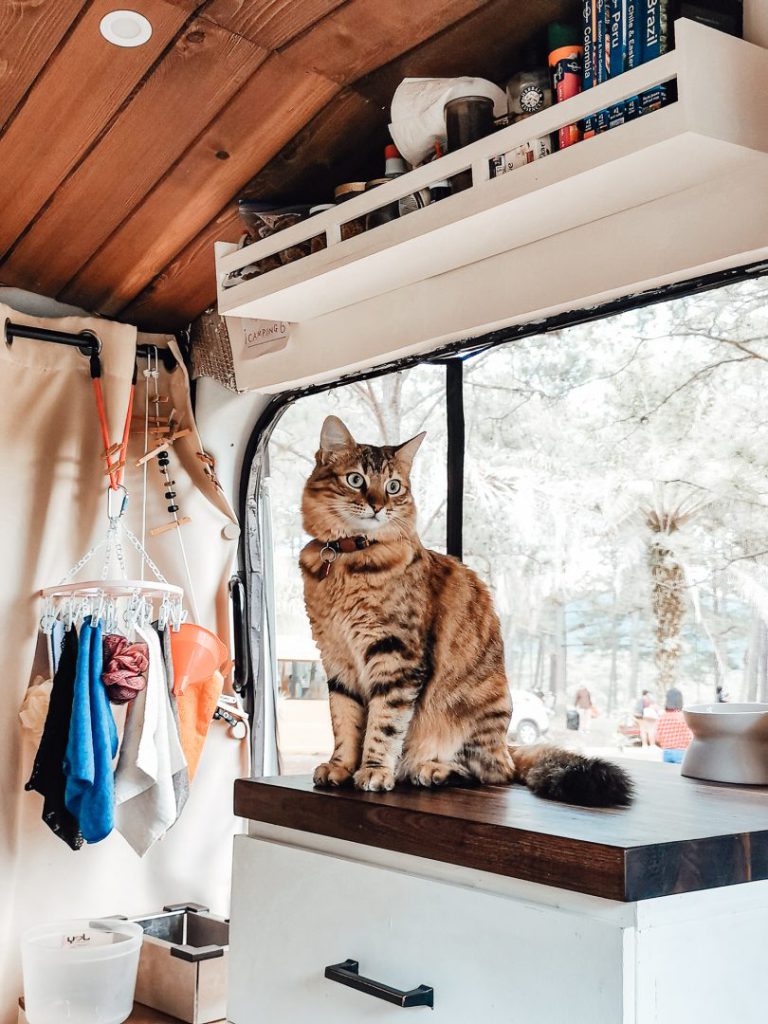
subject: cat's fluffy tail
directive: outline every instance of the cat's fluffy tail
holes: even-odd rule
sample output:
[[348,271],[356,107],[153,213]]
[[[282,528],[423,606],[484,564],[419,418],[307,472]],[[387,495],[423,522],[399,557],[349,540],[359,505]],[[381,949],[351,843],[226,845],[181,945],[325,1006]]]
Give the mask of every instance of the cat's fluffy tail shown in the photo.
[[578,753],[552,746],[511,746],[510,750],[515,764],[517,780],[524,783],[537,796],[566,803],[592,807],[623,807],[629,805],[633,798],[633,783],[627,772],[617,765],[598,757],[588,757]]

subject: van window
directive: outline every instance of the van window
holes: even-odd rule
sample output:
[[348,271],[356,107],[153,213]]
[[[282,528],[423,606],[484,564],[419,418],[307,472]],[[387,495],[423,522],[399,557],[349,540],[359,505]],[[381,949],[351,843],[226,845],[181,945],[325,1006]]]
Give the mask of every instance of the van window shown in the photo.
[[[462,367],[466,431],[464,481],[463,557],[492,588],[502,625],[510,686],[524,701],[532,691],[554,715],[549,737],[556,737],[580,689],[587,687],[597,712],[589,744],[612,747],[623,715],[629,719],[644,688],[660,702],[674,685],[688,702],[768,699],[768,279],[758,278],[633,310],[551,333],[524,337],[466,357]],[[304,611],[297,559],[303,543],[299,506],[302,484],[312,465],[322,420],[329,412],[341,416],[357,438],[375,443],[402,441],[425,428],[429,434],[413,470],[424,544],[446,550],[446,430],[445,367],[424,365],[300,398],[281,416],[269,443],[278,660],[277,711],[282,771],[307,772],[332,748],[325,681]],[[540,715],[531,713],[532,739],[545,728]]]

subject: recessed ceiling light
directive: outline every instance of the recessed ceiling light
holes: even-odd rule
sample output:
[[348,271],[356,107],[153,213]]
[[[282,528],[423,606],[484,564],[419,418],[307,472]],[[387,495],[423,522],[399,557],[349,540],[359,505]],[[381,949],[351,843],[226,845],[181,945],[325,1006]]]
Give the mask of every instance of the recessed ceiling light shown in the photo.
[[114,45],[122,47],[135,47],[145,44],[150,38],[152,34],[152,26],[148,19],[139,13],[128,10],[117,10],[109,13],[103,17],[100,23],[100,31],[104,38]]

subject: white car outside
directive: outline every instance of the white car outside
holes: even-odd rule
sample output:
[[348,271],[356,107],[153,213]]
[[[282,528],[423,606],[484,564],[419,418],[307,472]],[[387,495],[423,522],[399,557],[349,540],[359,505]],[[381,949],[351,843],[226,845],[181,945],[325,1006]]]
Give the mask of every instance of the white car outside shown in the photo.
[[509,732],[510,737],[514,738],[518,743],[524,744],[535,743],[549,730],[550,722],[549,714],[545,705],[541,699],[533,693],[525,690],[512,690],[511,695],[513,708]]

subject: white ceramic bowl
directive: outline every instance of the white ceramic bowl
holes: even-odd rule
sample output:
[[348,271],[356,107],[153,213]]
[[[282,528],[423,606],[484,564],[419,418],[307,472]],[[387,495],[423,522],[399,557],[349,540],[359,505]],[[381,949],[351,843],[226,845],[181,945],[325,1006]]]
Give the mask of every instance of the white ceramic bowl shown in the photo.
[[684,776],[719,782],[768,786],[768,703],[714,703],[688,706],[683,711],[684,717],[694,736],[683,760],[681,771]]

